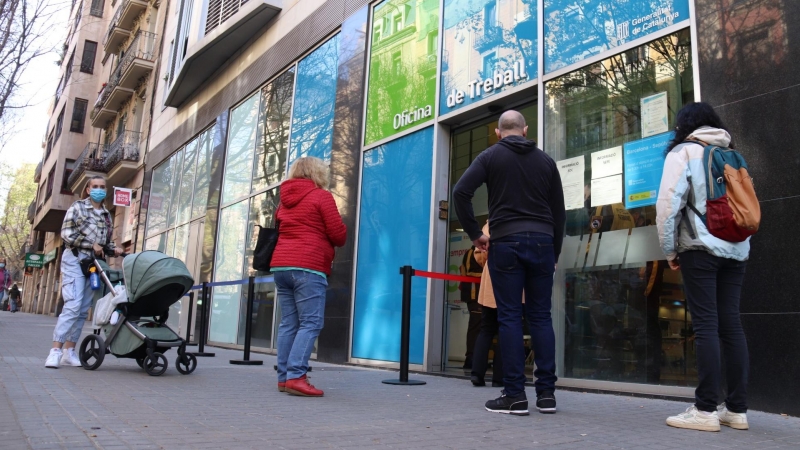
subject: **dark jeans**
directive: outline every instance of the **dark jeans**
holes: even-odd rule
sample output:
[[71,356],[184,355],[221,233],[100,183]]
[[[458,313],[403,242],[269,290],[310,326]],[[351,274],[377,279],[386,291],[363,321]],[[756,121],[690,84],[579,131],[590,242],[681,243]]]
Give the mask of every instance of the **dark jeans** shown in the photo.
[[[497,309],[483,306],[482,311],[480,332],[477,338],[474,349],[471,375],[477,376],[482,380],[484,379],[488,365],[488,353],[492,346],[492,342],[494,338],[498,333]],[[492,382],[503,383],[502,358],[500,349],[501,345],[499,342],[494,352]]]
[[466,340],[466,344],[465,363],[470,364],[473,359],[473,353],[481,328],[481,312],[482,308],[477,300],[471,300],[467,302],[467,306],[469,313],[469,319]]
[[[498,308],[499,338],[502,347],[505,394],[512,397],[524,393],[525,374],[524,369],[525,357],[523,349],[523,315],[527,318],[534,353],[535,371],[535,387],[537,394],[547,391],[554,391],[557,378],[555,374],[555,340],[551,315],[551,299],[555,266],[553,237],[540,233],[522,233],[491,240],[488,264]],[[525,304],[520,301],[525,290]]]
[[725,402],[729,410],[736,413],[743,413],[747,411],[746,395],[749,367],[748,347],[741,323],[739,308],[746,263],[729,259],[717,257],[702,251],[682,252],[679,257],[685,292],[695,334],[698,372],[698,385],[695,392],[697,409],[709,412],[716,411],[722,384],[722,375],[720,341],[726,364],[725,370],[728,392]]

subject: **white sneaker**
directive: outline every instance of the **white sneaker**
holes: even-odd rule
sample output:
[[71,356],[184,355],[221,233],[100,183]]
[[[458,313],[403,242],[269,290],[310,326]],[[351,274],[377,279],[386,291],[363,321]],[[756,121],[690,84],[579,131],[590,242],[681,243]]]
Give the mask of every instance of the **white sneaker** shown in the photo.
[[81,367],[82,365],[78,356],[75,351],[75,348],[71,348],[64,352],[63,351],[63,356],[61,362],[63,364],[72,366],[77,367]]
[[704,431],[709,431],[716,432],[720,431],[720,421],[717,412],[707,412],[699,411],[693,404],[683,413],[670,417],[666,421],[667,425],[674,427]]
[[718,414],[720,424],[739,430],[745,430],[749,429],[749,426],[746,413],[735,413],[728,410],[725,404],[718,405],[717,415]]
[[57,369],[62,356],[62,349],[52,348],[46,360],[45,367],[50,368]]

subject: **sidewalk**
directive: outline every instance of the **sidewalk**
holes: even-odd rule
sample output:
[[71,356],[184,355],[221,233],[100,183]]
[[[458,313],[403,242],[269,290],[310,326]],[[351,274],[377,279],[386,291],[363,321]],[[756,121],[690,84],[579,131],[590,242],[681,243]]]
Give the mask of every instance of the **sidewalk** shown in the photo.
[[91,448],[114,449],[200,449],[278,448],[297,449],[338,448],[450,448],[454,449],[525,448],[585,449],[800,448],[800,419],[755,412],[749,414],[751,430],[737,431],[724,427],[718,434],[668,428],[664,423],[666,417],[684,410],[689,405],[666,401],[561,391],[557,392],[559,414],[513,417],[485,412],[483,402],[499,395],[499,388],[473,388],[468,381],[434,376],[413,375],[429,384],[418,387],[382,385],[381,380],[398,377],[395,372],[314,363],[312,382],[326,391],[322,399],[296,397],[277,392],[273,356],[254,355],[254,359],[264,359],[265,366],[232,366],[227,361],[241,357],[241,352],[217,349],[215,358],[200,358],[195,374],[183,377],[174,367],[176,352],[167,352],[170,368],[162,377],[149,377],[133,362],[108,355],[102,367],[93,372],[77,368],[44,369],[44,361],[50,345],[55,318],[0,312],[0,447],[4,449],[66,449]]

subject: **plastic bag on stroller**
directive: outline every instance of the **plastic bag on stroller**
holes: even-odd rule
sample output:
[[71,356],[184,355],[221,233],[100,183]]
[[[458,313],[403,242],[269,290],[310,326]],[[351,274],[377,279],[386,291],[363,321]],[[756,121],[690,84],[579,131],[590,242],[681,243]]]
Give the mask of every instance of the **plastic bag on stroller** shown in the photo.
[[125,286],[120,285],[115,287],[113,292],[110,292],[97,301],[93,317],[93,326],[96,328],[100,328],[109,323],[113,312],[119,304],[128,302],[127,293]]

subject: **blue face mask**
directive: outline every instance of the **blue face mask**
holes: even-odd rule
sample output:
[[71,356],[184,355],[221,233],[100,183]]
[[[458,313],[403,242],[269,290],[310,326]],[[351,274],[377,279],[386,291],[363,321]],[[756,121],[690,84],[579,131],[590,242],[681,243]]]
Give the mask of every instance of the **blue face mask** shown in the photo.
[[90,198],[94,201],[98,203],[104,200],[106,196],[106,190],[104,189],[95,188],[90,190]]

